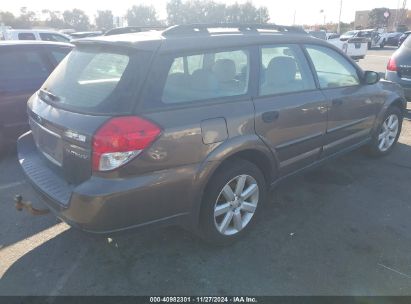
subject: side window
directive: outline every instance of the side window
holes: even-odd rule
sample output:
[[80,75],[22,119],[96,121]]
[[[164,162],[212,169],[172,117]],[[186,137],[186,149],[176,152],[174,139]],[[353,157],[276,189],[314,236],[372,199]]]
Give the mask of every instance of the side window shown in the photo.
[[360,82],[357,72],[354,66],[341,55],[330,48],[319,46],[307,46],[306,48],[316,70],[321,88],[332,88],[358,85]]
[[36,40],[35,35],[32,33],[19,33],[18,35],[18,39],[21,40]]
[[269,46],[261,48],[261,62],[260,85],[260,90],[259,95],[262,96],[276,94],[302,91],[307,90],[311,90],[316,88],[314,80],[308,65],[300,48],[295,45],[279,45],[277,46]]
[[69,39],[61,35],[52,33],[39,33],[41,40],[47,41],[64,42],[69,42]]
[[0,91],[15,92],[34,89],[38,89],[48,76],[49,74],[49,68],[38,51],[23,51],[9,50],[1,53],[0,60]]
[[177,57],[173,59],[170,69],[168,71],[162,96],[162,102],[168,104],[204,100],[208,99],[243,95],[247,93],[248,89],[249,61],[249,54],[247,50],[234,50],[230,51],[207,53],[202,53],[189,56]]

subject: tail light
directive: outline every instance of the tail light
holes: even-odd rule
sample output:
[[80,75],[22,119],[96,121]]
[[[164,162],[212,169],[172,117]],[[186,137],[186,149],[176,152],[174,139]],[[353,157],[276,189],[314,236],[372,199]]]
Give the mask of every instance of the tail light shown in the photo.
[[107,121],[96,133],[93,138],[92,147],[92,166],[94,171],[107,171],[115,169],[127,163],[141,153],[145,149],[153,143],[159,135],[162,130],[157,125],[145,119],[135,116],[126,116],[113,118]]
[[394,58],[392,56],[389,60],[388,64],[387,65],[387,70],[392,71],[398,71],[398,67],[397,66]]

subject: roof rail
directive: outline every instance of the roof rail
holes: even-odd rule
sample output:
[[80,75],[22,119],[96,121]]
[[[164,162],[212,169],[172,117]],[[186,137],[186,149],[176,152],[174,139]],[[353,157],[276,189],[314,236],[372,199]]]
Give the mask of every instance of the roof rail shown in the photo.
[[214,29],[218,28],[227,29],[236,29],[243,33],[258,33],[259,30],[265,30],[270,31],[275,30],[280,32],[297,33],[302,33],[306,34],[306,32],[301,28],[293,26],[285,26],[273,24],[257,24],[235,23],[215,23],[211,24],[195,24],[179,25],[173,26],[168,28],[162,32],[163,36],[187,35],[190,34],[210,34],[209,29]]

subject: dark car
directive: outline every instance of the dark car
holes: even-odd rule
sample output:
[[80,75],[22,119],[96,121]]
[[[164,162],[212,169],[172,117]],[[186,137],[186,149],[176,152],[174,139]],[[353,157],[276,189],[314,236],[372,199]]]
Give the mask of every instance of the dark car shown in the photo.
[[402,45],[402,44],[411,33],[411,31],[406,31],[408,32],[404,32],[400,37],[398,43],[398,47]]
[[292,28],[270,25],[220,25],[211,26],[203,25],[173,27],[161,32],[156,31],[86,39],[75,42],[76,47],[60,64],[28,103],[31,130],[19,139],[18,150],[20,164],[41,199],[59,218],[83,230],[96,233],[110,233],[143,226],[178,224],[198,233],[208,240],[219,243],[232,241],[246,232],[263,208],[269,189],[288,176],[366,144],[371,154],[381,156],[391,152],[399,136],[406,104],[401,87],[393,83],[379,80],[379,73],[363,70],[334,46]]
[[405,96],[409,101],[411,98],[411,38],[407,38],[402,44],[391,56],[387,65],[386,70],[385,78],[400,85],[404,90]]
[[61,43],[34,41],[8,41],[6,42],[0,42],[0,152],[4,150],[10,142],[16,141],[17,137],[28,130],[27,105],[27,100],[33,93],[37,91],[56,66],[72,49],[72,45]]
[[404,34],[399,32],[397,33],[390,33],[390,34],[386,41],[385,45],[390,46],[398,46],[399,44],[400,37]]

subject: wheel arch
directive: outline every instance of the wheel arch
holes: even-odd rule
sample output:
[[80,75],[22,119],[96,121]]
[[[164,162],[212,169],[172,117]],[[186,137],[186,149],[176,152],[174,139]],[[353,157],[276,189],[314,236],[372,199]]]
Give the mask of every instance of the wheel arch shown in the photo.
[[211,179],[218,171],[222,167],[234,159],[244,159],[256,165],[262,172],[266,180],[268,186],[277,178],[278,168],[278,159],[274,150],[274,152],[256,135],[248,135],[246,136],[241,136],[230,139],[222,143],[210,153],[206,160],[205,159],[199,168],[195,179],[199,184],[198,191],[191,212],[193,221],[190,225],[198,226],[201,208],[203,194],[207,187]]
[[403,98],[397,95],[392,94],[391,98],[387,98],[386,102],[384,103],[377,116],[377,118],[373,127],[373,132],[375,132],[382,121],[386,112],[389,108],[393,106],[398,107],[401,111],[401,112],[405,114],[406,109],[407,105],[407,101]]

